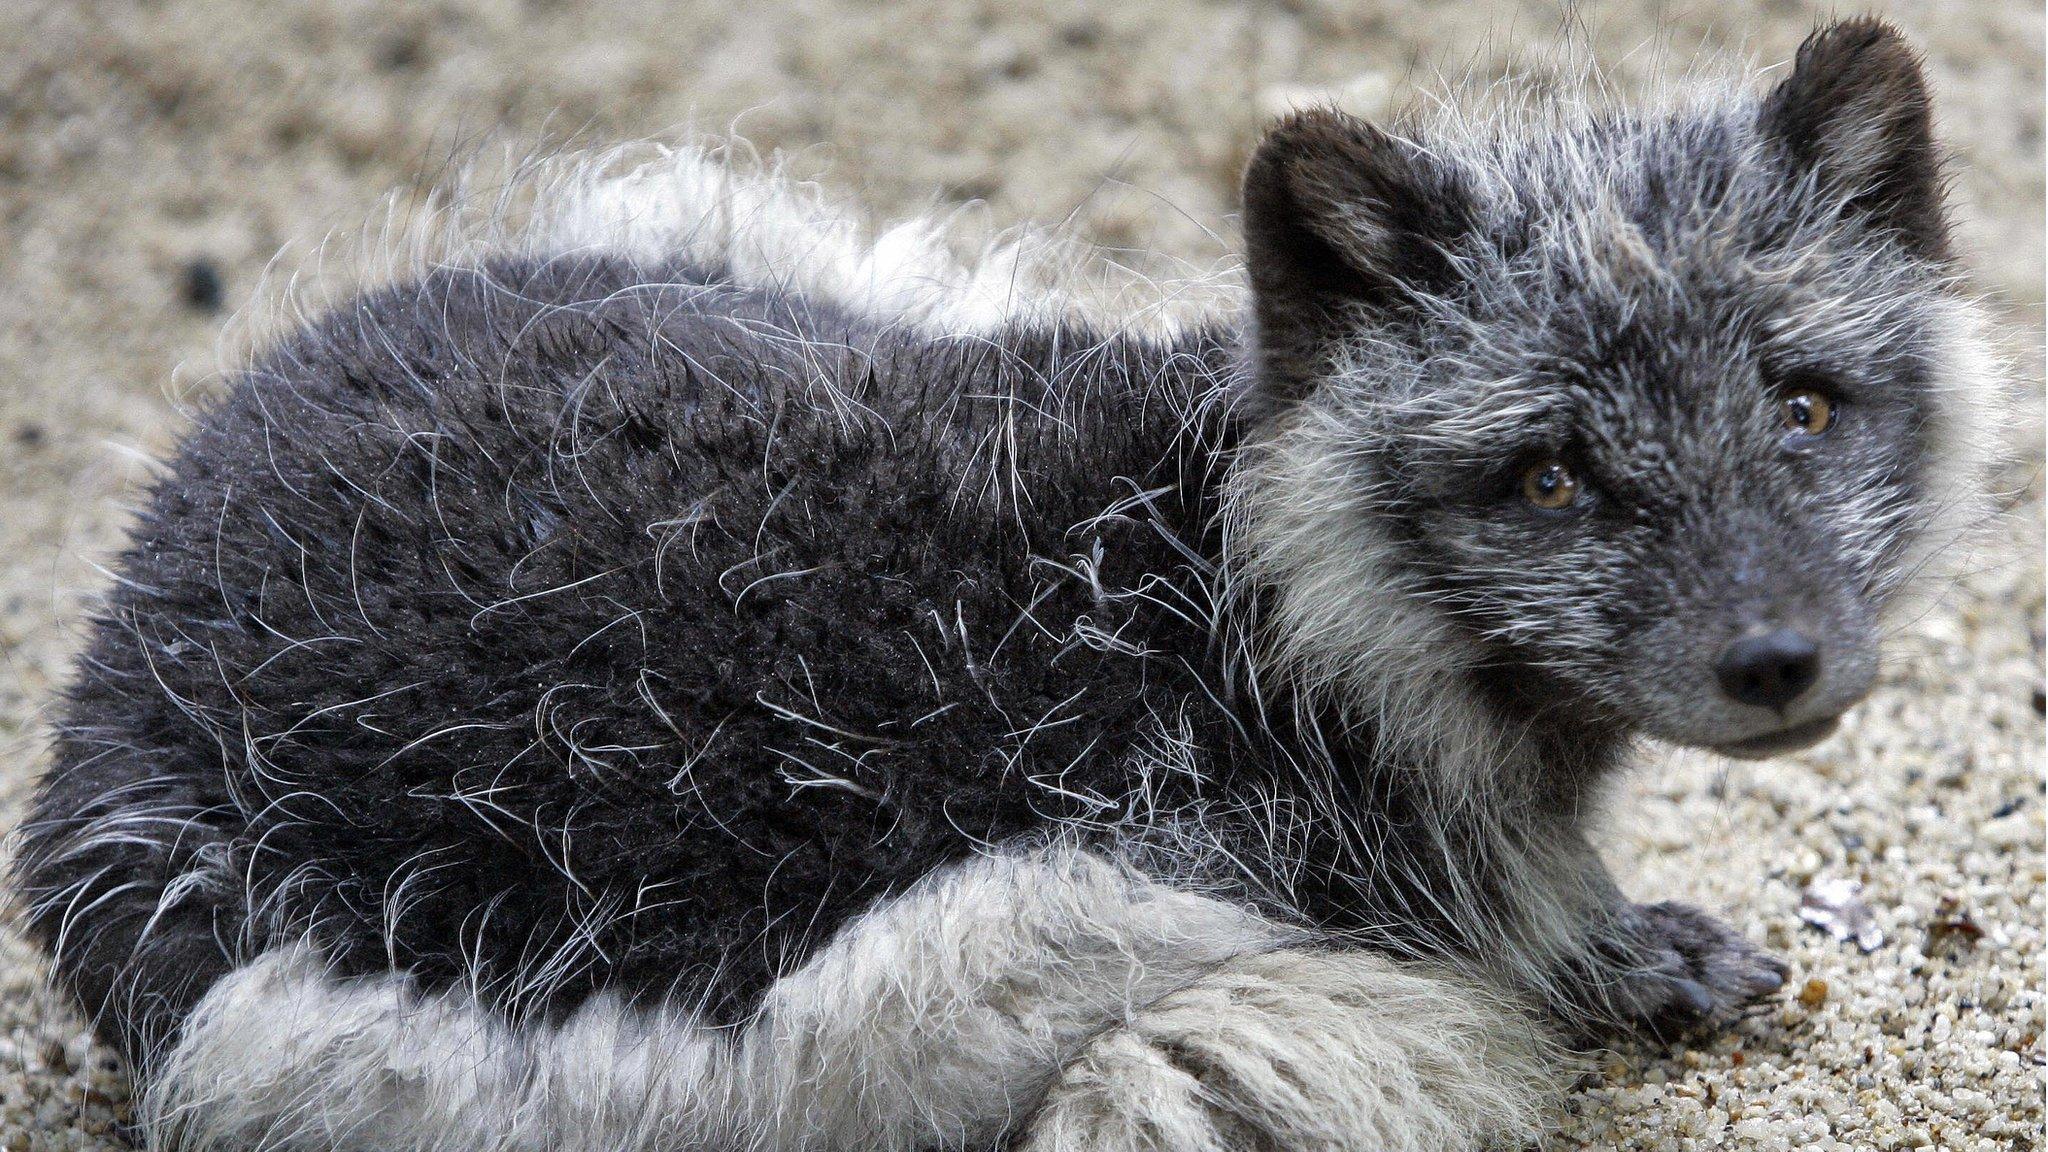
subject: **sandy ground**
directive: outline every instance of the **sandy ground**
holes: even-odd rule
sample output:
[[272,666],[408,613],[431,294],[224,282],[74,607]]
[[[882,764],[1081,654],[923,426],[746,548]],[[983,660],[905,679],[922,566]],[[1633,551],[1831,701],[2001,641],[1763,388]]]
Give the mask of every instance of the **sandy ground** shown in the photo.
[[[179,406],[217,372],[224,315],[247,303],[279,248],[361,224],[388,190],[431,178],[465,150],[572,135],[592,141],[729,124],[889,215],[979,199],[992,220],[1067,220],[1081,237],[1210,264],[1228,249],[1234,177],[1260,119],[1297,90],[1329,90],[1369,114],[1433,76],[1541,59],[1558,38],[1555,5],[1413,0],[1156,0],[1095,7],[1049,0],[586,5],[568,0],[454,0],[404,9],[344,1],[15,3],[0,5],[0,825],[14,818],[40,760],[36,724],[123,522],[123,500],[180,426]],[[1616,868],[1635,891],[1714,906],[1792,961],[1791,991],[1727,1036],[1692,1048],[1614,1052],[1562,1118],[1556,1148],[2041,1148],[2043,1081],[2042,509],[2039,348],[2042,307],[2042,11],[2027,1],[1881,4],[1927,47],[1958,164],[1956,184],[1972,266],[2010,324],[2025,400],[2007,423],[2015,449],[2003,514],[1946,602],[1902,630],[1882,689],[1841,737],[1802,758],[1739,768],[1691,754],[1644,766],[1617,815]],[[41,961],[12,933],[0,936],[0,1150],[113,1147],[128,1088],[67,1008],[39,989]],[[1702,43],[1781,61],[1825,6],[1784,0],[1677,3],[1583,4],[1586,36],[1621,89],[1690,58]],[[1801,924],[1796,905],[1810,882],[1861,880],[1885,941],[1868,953]]]

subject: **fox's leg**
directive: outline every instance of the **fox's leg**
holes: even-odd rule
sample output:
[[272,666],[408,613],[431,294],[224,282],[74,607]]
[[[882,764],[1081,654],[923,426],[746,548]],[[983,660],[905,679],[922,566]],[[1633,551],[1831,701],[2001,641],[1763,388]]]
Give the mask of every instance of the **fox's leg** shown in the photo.
[[1228,902],[1175,890],[1082,851],[1044,851],[976,859],[946,870],[853,921],[803,967],[772,986],[750,1024],[716,1031],[680,1010],[597,997],[563,1020],[508,1021],[457,992],[421,993],[401,974],[352,981],[331,978],[310,946],[272,951],[216,982],[188,1019],[146,1090],[143,1120],[155,1144],[180,1148],[498,1149],[904,1149],[989,1147],[1025,1121],[1055,1077],[1093,1038],[1219,968],[1299,940],[1297,935]]
[[1746,939],[1740,932],[1699,910],[1678,903],[1635,904],[1624,895],[1584,835],[1575,829],[1552,829],[1548,850],[1520,868],[1512,908],[1524,918],[1519,932],[1495,932],[1494,938],[1516,941],[1519,947],[1493,955],[1501,981],[1547,1003],[1556,1019],[1588,1040],[1597,1040],[1619,1027],[1630,1027],[1665,1037],[1704,1024],[1726,1024],[1748,1005],[1783,987],[1786,965]]
[[1128,1021],[1098,1037],[1065,1068],[1027,1129],[1019,1152],[1264,1152],[1269,1149],[1316,1149],[1331,1152],[1433,1152],[1522,1147],[1542,1130],[1545,1098],[1558,1085],[1564,1065],[1525,1013],[1462,980],[1366,954],[1285,950],[1240,957],[1135,1012]]

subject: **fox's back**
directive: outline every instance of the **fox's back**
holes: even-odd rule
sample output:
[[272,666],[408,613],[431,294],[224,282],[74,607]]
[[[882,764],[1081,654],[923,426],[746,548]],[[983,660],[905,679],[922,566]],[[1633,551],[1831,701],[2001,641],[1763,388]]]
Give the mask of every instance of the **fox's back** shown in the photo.
[[[219,898],[251,902],[248,933],[314,928],[343,970],[403,963],[428,979],[473,981],[510,1003],[554,1005],[597,983],[739,1004],[859,908],[949,859],[1057,822],[1102,818],[1126,802],[1127,747],[1187,724],[1204,676],[1160,630],[1200,630],[1201,477],[1189,454],[1229,360],[1220,342],[1196,333],[1174,344],[1054,325],[952,337],[724,279],[714,270],[568,258],[447,271],[363,298],[286,342],[209,408],[154,494],[64,721],[44,837],[125,805],[193,816],[245,846],[148,867],[207,875]],[[81,883],[142,846],[113,839],[74,861]]]

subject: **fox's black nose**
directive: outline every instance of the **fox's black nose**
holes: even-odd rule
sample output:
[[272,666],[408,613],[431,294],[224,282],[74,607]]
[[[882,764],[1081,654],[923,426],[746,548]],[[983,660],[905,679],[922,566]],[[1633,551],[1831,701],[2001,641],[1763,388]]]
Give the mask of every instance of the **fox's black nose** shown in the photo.
[[1782,709],[1794,701],[1817,680],[1821,669],[1820,651],[1813,641],[1793,629],[1783,628],[1739,639],[1726,648],[1714,667],[1724,694],[1744,704]]

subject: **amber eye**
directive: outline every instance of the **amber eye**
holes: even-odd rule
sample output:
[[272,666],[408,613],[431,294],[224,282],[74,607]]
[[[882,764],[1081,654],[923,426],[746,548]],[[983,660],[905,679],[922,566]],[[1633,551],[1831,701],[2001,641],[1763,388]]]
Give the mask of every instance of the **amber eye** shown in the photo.
[[1835,418],[1835,404],[1827,394],[1809,387],[1793,389],[1784,393],[1780,408],[1783,425],[1789,431],[1808,436],[1820,436],[1831,427]]
[[1549,458],[1534,464],[1523,473],[1521,484],[1522,496],[1531,504],[1538,508],[1551,511],[1562,510],[1572,505],[1578,497],[1580,482],[1563,462]]

